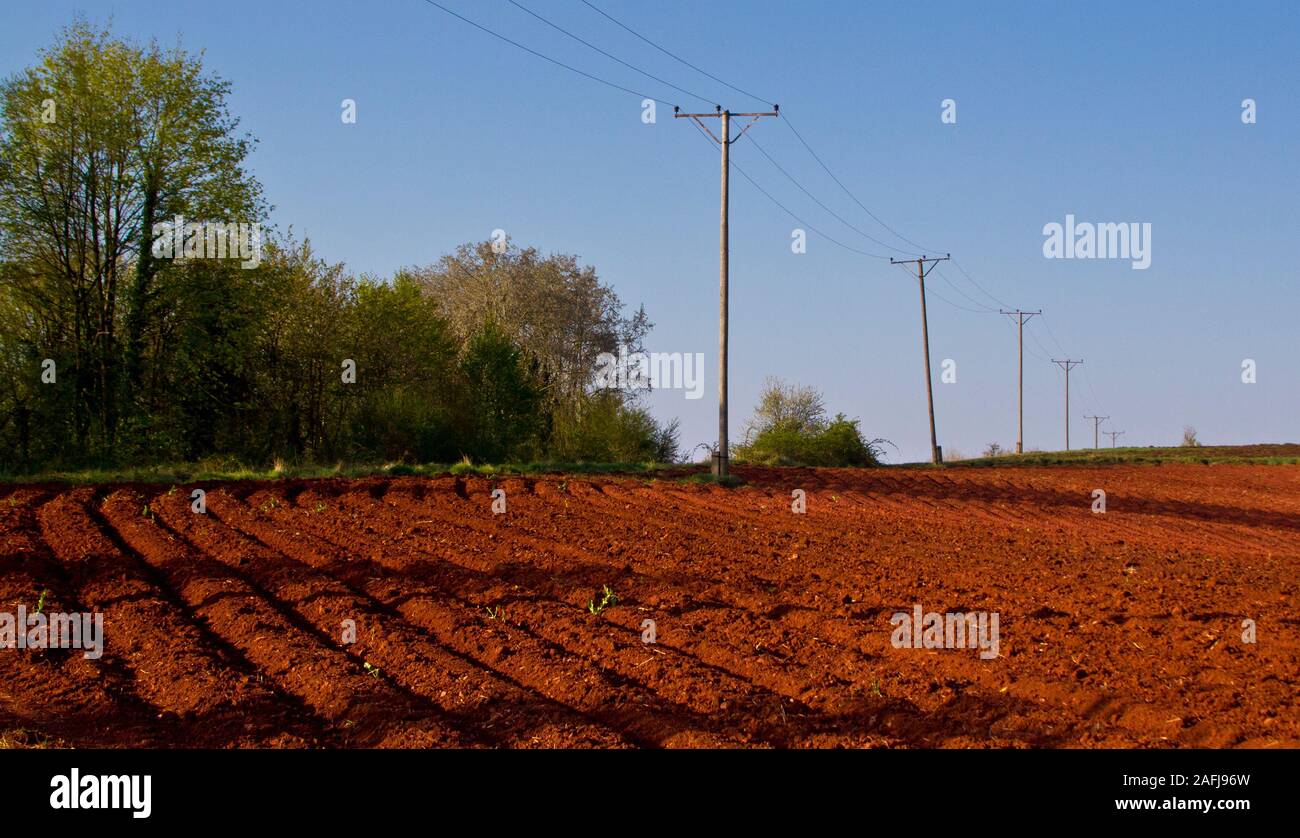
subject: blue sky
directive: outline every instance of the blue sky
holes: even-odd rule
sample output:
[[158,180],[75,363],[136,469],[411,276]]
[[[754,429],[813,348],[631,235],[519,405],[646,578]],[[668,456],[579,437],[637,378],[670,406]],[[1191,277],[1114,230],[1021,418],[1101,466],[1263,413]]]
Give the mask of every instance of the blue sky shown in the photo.
[[[650,2],[592,0],[604,10],[712,74],[773,100],[856,197],[899,234],[952,256],[996,301],[948,265],[926,282],[931,291],[967,309],[1015,305],[1047,313],[1026,327],[1026,446],[1062,448],[1063,374],[1041,356],[1084,358],[1071,377],[1071,445],[1091,444],[1091,413],[1107,414],[1129,444],[1174,444],[1189,423],[1206,443],[1296,441],[1300,402],[1298,223],[1300,107],[1300,8],[1289,2],[1198,3]],[[208,3],[44,1],[0,6],[0,74],[26,67],[77,11],[132,37],[205,50],[207,67],[234,83],[233,109],[260,143],[250,163],[273,205],[276,225],[308,235],[323,257],[383,276],[504,228],[517,244],[576,254],[656,322],[648,350],[705,354],[705,399],[666,389],[648,398],[657,416],[680,418],[685,449],[716,438],[718,156],[689,125],[660,108],[656,124],[642,124],[640,98],[603,87],[493,39],[420,0]],[[846,251],[809,231],[807,254],[791,253],[791,231],[806,224],[859,249],[896,256],[839,224],[742,140],[733,147],[733,160],[806,223],[795,222],[740,176],[731,178],[732,437],[747,419],[766,374],[820,387],[830,409],[860,418],[866,434],[895,442],[894,462],[928,457],[917,283],[886,262]],[[959,310],[932,294],[929,309],[939,438],[946,450],[975,456],[988,442],[1015,443],[1015,333],[997,313]],[[709,107],[602,57],[501,0],[439,0],[445,5],[524,44],[624,86],[696,109]],[[576,0],[520,0],[523,4],[625,60],[736,111],[759,105],[657,52]],[[1046,260],[1042,227],[1069,214],[1081,221],[1151,223],[1152,266],[1134,271],[1125,260]],[[866,233],[910,251],[841,192],[785,125],[766,119],[751,130],[764,149],[821,201]],[[357,101],[356,125],[339,120],[344,97]],[[957,124],[940,122],[943,99],[956,100]],[[1257,100],[1258,122],[1241,122],[1244,98]],[[942,360],[956,361],[957,382],[939,382]],[[1256,360],[1258,383],[1242,384],[1241,363]]]

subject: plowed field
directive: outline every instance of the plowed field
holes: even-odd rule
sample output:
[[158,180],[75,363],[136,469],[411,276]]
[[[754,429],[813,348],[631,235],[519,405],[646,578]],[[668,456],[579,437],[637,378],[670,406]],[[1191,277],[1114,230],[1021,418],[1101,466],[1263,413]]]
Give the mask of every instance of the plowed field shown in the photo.
[[[1167,465],[1072,468],[813,470],[739,469],[742,488],[628,478],[410,478],[206,484],[206,514],[191,510],[191,486],[0,486],[0,611],[103,612],[106,644],[97,661],[74,649],[0,649],[0,737],[12,743],[86,747],[1297,747],[1300,743],[1300,466]],[[896,648],[892,614],[924,611],[998,614],[999,655],[986,660],[976,648]],[[795,489],[806,491],[806,513],[791,511]],[[493,489],[504,489],[505,512],[493,512]],[[1093,512],[1095,489],[1106,492],[1106,512]]]

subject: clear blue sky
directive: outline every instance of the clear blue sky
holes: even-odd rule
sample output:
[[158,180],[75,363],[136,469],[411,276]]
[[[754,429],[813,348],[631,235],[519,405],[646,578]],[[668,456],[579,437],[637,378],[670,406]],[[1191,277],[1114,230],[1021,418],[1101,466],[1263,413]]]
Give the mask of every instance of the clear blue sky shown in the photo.
[[[1047,314],[1027,327],[1029,350],[1086,359],[1072,375],[1072,445],[1092,444],[1084,413],[1108,413],[1129,444],[1172,444],[1190,423],[1207,444],[1297,440],[1300,411],[1300,291],[1296,227],[1300,208],[1300,9],[1295,3],[719,2],[592,0],[614,16],[722,79],[776,101],[840,179],[880,218],[908,238],[951,254],[995,298]],[[657,392],[649,402],[659,417],[681,417],[685,449],[715,438],[718,158],[693,129],[661,109],[656,125],[641,123],[640,98],[610,90],[503,44],[419,0],[280,2],[74,2],[48,0],[0,6],[0,74],[20,70],[79,11],[128,35],[205,50],[207,66],[234,83],[233,108],[260,144],[251,161],[281,226],[309,235],[324,257],[385,276],[402,265],[431,263],[457,245],[505,229],[518,244],[576,254],[657,324],[647,349],[706,353],[706,398],[688,402],[680,391]],[[767,374],[821,387],[830,409],[861,418],[865,433],[896,442],[895,462],[928,456],[917,286],[896,267],[843,250],[810,231],[807,254],[790,252],[792,220],[741,177],[732,176],[732,426],[738,433]],[[1015,440],[1015,340],[1006,317],[961,311],[932,296],[930,320],[940,443],[968,455]],[[520,0],[534,10],[631,63],[738,111],[757,105],[640,42],[576,0]],[[573,42],[503,0],[439,0],[464,15],[582,69],[667,100],[703,106]],[[1069,213],[1083,221],[1152,223],[1152,266],[1136,272],[1126,262],[1046,260],[1041,228]],[[752,130],[765,149],[817,197],[861,230],[907,249],[840,192],[784,125],[768,119]],[[734,161],[808,224],[859,249],[891,254],[840,225],[743,141],[733,148]],[[1026,445],[1061,448],[1063,384],[1056,366],[1026,355]],[[961,306],[977,308],[936,273],[928,287]],[[997,308],[952,267],[943,274],[971,297]],[[940,122],[940,101],[957,100],[957,125]],[[343,98],[358,102],[357,125],[339,120]],[[1258,363],[1258,384],[1240,383],[1244,358]],[[1242,99],[1258,102],[1258,123],[1242,124]],[[939,383],[944,358],[957,361],[957,383]]]

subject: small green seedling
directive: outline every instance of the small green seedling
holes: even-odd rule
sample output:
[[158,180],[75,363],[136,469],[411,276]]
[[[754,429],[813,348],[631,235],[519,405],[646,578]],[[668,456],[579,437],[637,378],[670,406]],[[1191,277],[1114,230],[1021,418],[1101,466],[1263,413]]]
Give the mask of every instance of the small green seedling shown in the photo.
[[38,599],[35,611],[36,614],[41,614],[44,609],[49,591],[48,589],[42,591]]
[[382,670],[368,662],[363,662],[363,668],[367,673],[373,677],[378,678],[382,677]]
[[618,603],[619,598],[608,585],[604,585],[601,600],[598,605],[594,598],[588,602],[587,610],[594,615],[599,615],[606,608]]
[[504,615],[503,609],[500,605],[495,607],[485,608],[487,615],[490,620],[502,620]]

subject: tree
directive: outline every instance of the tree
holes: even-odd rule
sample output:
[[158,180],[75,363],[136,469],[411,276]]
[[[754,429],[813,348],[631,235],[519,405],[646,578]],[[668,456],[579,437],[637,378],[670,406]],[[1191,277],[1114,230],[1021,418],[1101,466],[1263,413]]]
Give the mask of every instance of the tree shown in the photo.
[[823,395],[813,387],[788,383],[776,377],[767,377],[765,381],[758,406],[746,427],[746,436],[781,428],[801,433],[816,433],[827,427]]
[[250,145],[233,134],[236,123],[225,110],[226,83],[203,73],[200,60],[178,49],[165,53],[155,45],[143,49],[79,20],[63,31],[56,44],[41,52],[39,63],[0,84],[0,259],[6,263],[8,299],[41,323],[28,322],[25,336],[10,333],[0,339],[19,343],[39,339],[35,354],[63,361],[61,378],[75,450],[64,456],[113,457],[125,394],[127,411],[141,377],[147,331],[159,325],[149,306],[159,268],[150,251],[153,217],[173,213],[255,222],[261,213],[259,188],[241,167]]
[[433,266],[408,271],[439,304],[455,335],[463,342],[489,322],[520,346],[527,346],[536,363],[547,401],[552,405],[575,405],[589,390],[600,353],[617,353],[621,346],[637,352],[652,326],[643,309],[625,318],[621,300],[611,287],[600,282],[593,267],[580,267],[575,256],[554,254],[545,258],[534,248],[520,249],[506,241],[504,247],[491,241],[463,245]]
[[517,458],[535,449],[542,429],[542,394],[534,367],[504,330],[489,321],[470,338],[460,362],[460,370],[467,388],[467,418],[469,425],[464,436],[469,441],[464,454],[481,461],[501,462]]

